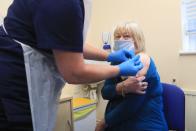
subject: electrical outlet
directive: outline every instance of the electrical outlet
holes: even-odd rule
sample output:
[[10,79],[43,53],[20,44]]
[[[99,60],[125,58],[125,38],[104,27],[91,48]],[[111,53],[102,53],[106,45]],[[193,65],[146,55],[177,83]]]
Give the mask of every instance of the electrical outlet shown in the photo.
[[176,85],[176,78],[172,78],[172,84]]

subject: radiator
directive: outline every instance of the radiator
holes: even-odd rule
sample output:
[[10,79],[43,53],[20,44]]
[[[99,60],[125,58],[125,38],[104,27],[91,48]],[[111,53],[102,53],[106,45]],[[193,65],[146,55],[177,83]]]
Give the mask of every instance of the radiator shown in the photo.
[[185,96],[185,127],[186,131],[196,131],[196,90],[190,90],[186,89],[184,90]]

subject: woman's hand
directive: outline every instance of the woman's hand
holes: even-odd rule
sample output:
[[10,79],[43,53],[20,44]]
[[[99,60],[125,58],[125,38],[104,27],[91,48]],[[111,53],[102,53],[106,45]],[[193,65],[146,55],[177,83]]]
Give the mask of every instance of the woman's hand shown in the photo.
[[145,94],[145,89],[147,88],[148,84],[147,82],[141,82],[146,78],[143,76],[139,76],[141,77],[128,77],[125,81],[118,83],[116,89],[117,87],[117,93],[118,91],[121,95],[122,91],[123,90],[125,94],[129,93],[144,94]]
[[104,131],[106,124],[105,125],[105,120],[104,119],[100,121],[99,121],[96,126],[95,131]]

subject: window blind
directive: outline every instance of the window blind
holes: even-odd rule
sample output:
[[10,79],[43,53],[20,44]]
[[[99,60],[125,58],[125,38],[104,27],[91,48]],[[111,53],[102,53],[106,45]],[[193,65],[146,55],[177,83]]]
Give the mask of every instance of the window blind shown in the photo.
[[182,12],[184,31],[183,30],[184,35],[183,50],[186,51],[196,51],[196,0],[183,0],[182,5]]

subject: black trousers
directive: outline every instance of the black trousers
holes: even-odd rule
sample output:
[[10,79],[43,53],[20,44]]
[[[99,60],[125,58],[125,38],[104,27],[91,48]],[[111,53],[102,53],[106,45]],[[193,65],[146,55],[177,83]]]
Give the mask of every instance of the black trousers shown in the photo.
[[12,122],[14,121],[9,121],[7,117],[3,106],[1,100],[0,103],[0,131],[33,131],[33,129],[32,122],[30,121],[20,121],[16,122],[18,121]]

